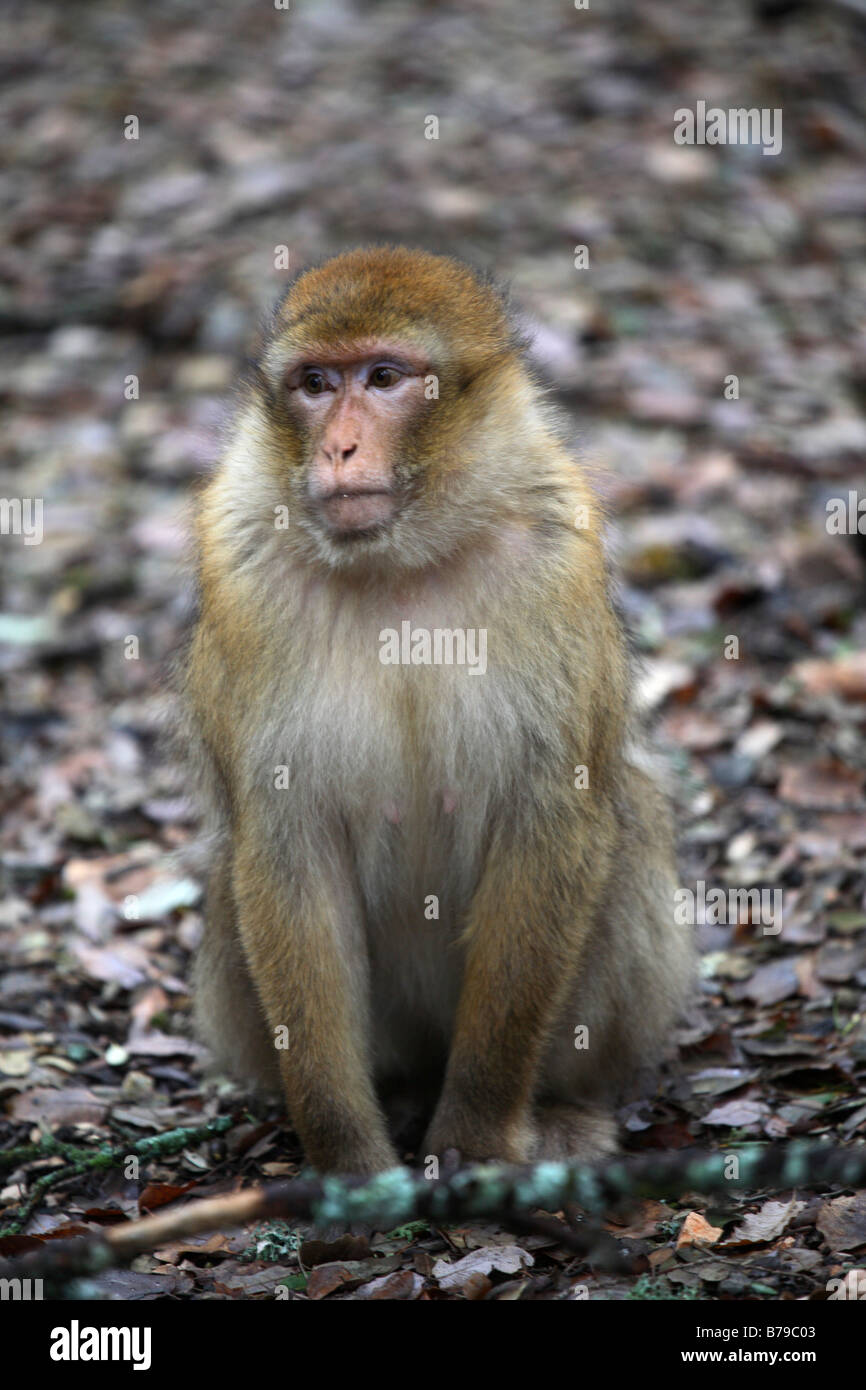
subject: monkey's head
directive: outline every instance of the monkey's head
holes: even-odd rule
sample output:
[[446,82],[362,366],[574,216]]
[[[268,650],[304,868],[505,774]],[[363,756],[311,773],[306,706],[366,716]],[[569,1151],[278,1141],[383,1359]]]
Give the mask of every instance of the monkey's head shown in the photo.
[[501,297],[463,265],[448,258],[397,246],[354,250],[300,276],[280,304],[256,368],[260,414],[255,435],[264,438],[268,470],[289,500],[294,535],[329,565],[344,568],[385,562],[415,568],[443,559],[494,516],[509,472],[499,441],[509,438],[509,420],[525,419],[532,388],[519,356],[519,342]]

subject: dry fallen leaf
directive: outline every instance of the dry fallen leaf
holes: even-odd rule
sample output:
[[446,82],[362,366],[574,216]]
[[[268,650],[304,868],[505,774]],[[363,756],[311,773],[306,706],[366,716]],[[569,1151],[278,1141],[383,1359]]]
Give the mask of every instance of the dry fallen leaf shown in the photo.
[[492,1270],[513,1275],[534,1264],[533,1256],[519,1246],[513,1245],[498,1246],[488,1246],[474,1251],[454,1263],[440,1258],[433,1267],[433,1276],[443,1290],[454,1291],[461,1290],[476,1274],[489,1275]]
[[795,805],[818,810],[835,810],[856,809],[862,798],[864,778],[863,773],[836,760],[828,759],[804,764],[787,764],[782,768],[778,788],[779,798]]
[[676,743],[695,751],[705,751],[716,748],[726,743],[730,736],[728,726],[720,717],[710,712],[689,707],[674,709],[667,715],[662,724],[664,735]]
[[735,744],[735,753],[761,761],[782,739],[784,732],[782,725],[770,720],[758,720],[741,734]]
[[352,1289],[377,1277],[393,1273],[400,1264],[400,1255],[393,1255],[384,1257],[373,1257],[360,1261],[343,1261],[327,1263],[316,1267],[310,1274],[306,1291],[308,1297],[315,1300],[321,1299],[340,1288]]
[[156,1057],[178,1055],[195,1056],[201,1054],[201,1048],[190,1038],[155,1031],[130,1039],[126,1049],[130,1055],[151,1056]]
[[636,694],[637,705],[643,710],[650,711],[661,705],[672,693],[686,690],[694,682],[694,668],[682,662],[670,660],[657,659],[652,661],[647,661],[638,683]]
[[866,652],[859,651],[846,654],[832,661],[817,660],[801,662],[794,667],[793,675],[810,695],[836,695],[844,699],[855,701],[866,700]]
[[743,995],[758,1004],[772,1005],[798,993],[798,978],[793,961],[786,957],[760,966],[743,986]]
[[359,1288],[357,1293],[358,1299],[379,1300],[396,1300],[407,1301],[417,1299],[423,1291],[424,1282],[420,1274],[410,1270],[402,1270],[389,1275],[375,1279]]
[[687,1216],[680,1230],[676,1244],[676,1248],[693,1247],[703,1248],[713,1246],[721,1237],[723,1228],[718,1228],[711,1226],[704,1216],[695,1211],[690,1211]]
[[133,941],[117,941],[110,947],[96,947],[79,938],[72,941],[72,951],[89,978],[103,982],[119,984],[124,989],[131,990],[145,982],[150,966],[148,954]]
[[768,1201],[756,1212],[747,1213],[728,1239],[724,1242],[724,1246],[764,1243],[772,1241],[781,1236],[792,1218],[802,1209],[805,1204],[792,1198],[789,1202]]
[[84,1087],[76,1087],[57,1090],[45,1087],[36,1087],[14,1098],[10,1105],[11,1116],[18,1122],[46,1123],[50,1128],[71,1124],[100,1124],[104,1121],[108,1105]]
[[221,1269],[214,1279],[214,1290],[224,1296],[235,1298],[257,1296],[255,1295],[275,1297],[275,1288],[285,1276],[285,1272],[280,1266],[271,1265],[262,1269],[249,1272]]
[[24,1047],[0,1051],[0,1074],[11,1077],[19,1077],[28,1075],[34,1054],[31,1048]]
[[852,1196],[843,1196],[824,1202],[815,1224],[833,1251],[854,1250],[866,1245],[866,1192],[862,1191]]
[[605,1228],[619,1237],[635,1239],[644,1239],[654,1233],[660,1222],[670,1219],[673,1214],[672,1208],[657,1200],[645,1199],[634,1204],[627,1213],[627,1221],[621,1224],[614,1221],[605,1222]]
[[751,1125],[760,1122],[769,1112],[769,1106],[763,1102],[745,1099],[733,1100],[715,1107],[703,1118],[702,1124],[735,1127]]
[[358,1236],[347,1233],[332,1241],[313,1239],[304,1241],[300,1249],[300,1263],[306,1270],[329,1263],[364,1260],[370,1257],[369,1241],[366,1236]]
[[149,1213],[176,1200],[193,1187],[195,1182],[180,1184],[162,1182],[149,1182],[140,1194],[138,1200],[139,1210],[142,1214]]

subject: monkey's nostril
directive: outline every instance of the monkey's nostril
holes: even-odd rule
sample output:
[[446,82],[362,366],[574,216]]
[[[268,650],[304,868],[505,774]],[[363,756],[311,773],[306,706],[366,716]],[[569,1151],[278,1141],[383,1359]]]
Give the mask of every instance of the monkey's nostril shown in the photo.
[[342,450],[342,457],[343,461],[349,459],[357,451],[357,445],[355,444]]

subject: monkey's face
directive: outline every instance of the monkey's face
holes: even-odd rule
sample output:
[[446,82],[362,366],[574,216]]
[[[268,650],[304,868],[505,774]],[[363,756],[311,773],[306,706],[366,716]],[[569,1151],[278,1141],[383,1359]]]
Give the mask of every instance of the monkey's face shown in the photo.
[[413,443],[426,408],[425,380],[430,364],[415,346],[385,340],[353,343],[340,352],[332,347],[301,354],[287,365],[284,378],[289,418],[300,442],[303,465],[303,507],[309,522],[334,543],[356,542],[383,533],[411,498]]
[[513,337],[500,299],[456,261],[400,248],[372,248],[351,252],[301,276],[280,305],[257,365],[256,427],[277,500],[290,500],[294,521],[284,541],[333,568],[421,568],[437,564],[463,546],[493,512],[510,451],[500,446],[520,416]]

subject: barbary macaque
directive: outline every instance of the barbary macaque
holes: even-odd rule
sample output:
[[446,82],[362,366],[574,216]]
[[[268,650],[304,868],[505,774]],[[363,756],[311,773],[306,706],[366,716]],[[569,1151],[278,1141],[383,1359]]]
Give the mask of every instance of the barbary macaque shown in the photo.
[[195,987],[196,1024],[219,1064],[260,1089],[280,1087],[309,1161],[322,1172],[373,1173],[399,1162],[382,1099],[393,1089],[436,1087],[420,1158],[454,1150],[465,1159],[598,1158],[616,1147],[613,1101],[637,1070],[660,1057],[691,979],[689,932],[673,923],[674,875],[668,808],[646,761],[631,707],[629,658],[606,576],[599,506],[524,360],[524,347],[500,295],[457,261],[397,246],[351,251],[301,275],[279,305],[252,370],[223,461],[201,495],[197,522],[200,610],[186,672],[186,706],[211,811],[214,849]]

